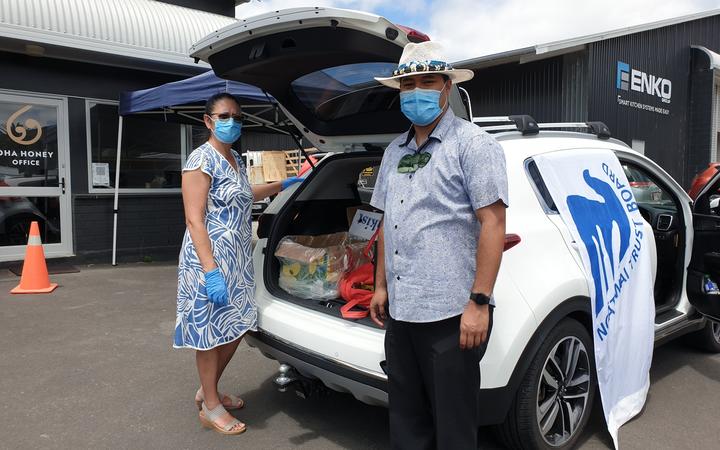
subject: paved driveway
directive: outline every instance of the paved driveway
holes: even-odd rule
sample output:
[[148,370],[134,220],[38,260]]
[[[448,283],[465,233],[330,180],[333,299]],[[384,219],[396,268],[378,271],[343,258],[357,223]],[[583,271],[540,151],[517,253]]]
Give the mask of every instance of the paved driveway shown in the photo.
[[[112,266],[82,268],[81,273],[52,276],[61,286],[54,294],[42,296],[11,296],[8,292],[17,282],[17,277],[0,273],[0,339],[2,355],[0,359],[0,448],[15,449],[57,448],[178,449],[202,448],[305,449],[363,449],[388,447],[387,413],[383,408],[366,406],[347,395],[334,393],[318,400],[303,400],[290,393],[279,393],[271,382],[278,365],[242,344],[221,383],[225,390],[243,394],[248,407],[237,415],[248,424],[249,432],[237,437],[228,437],[200,428],[192,399],[197,385],[193,352],[171,349],[175,312],[175,268],[164,264]],[[674,342],[656,351],[649,402],[642,416],[621,429],[622,449],[718,448],[720,440],[720,356],[701,353]],[[606,449],[610,445],[597,407],[590,428],[582,443],[582,449]],[[482,448],[498,448],[489,431],[482,431]]]

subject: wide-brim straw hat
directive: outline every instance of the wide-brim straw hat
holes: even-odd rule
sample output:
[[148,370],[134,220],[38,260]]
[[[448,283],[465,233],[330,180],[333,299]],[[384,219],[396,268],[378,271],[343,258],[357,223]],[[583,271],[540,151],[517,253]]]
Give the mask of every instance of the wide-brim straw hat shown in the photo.
[[389,87],[396,89],[400,89],[400,81],[403,77],[428,74],[439,74],[447,76],[455,83],[467,81],[473,78],[474,72],[468,69],[454,69],[443,56],[443,47],[438,43],[430,41],[418,43],[409,43],[405,46],[397,68],[390,77],[375,77],[375,80]]

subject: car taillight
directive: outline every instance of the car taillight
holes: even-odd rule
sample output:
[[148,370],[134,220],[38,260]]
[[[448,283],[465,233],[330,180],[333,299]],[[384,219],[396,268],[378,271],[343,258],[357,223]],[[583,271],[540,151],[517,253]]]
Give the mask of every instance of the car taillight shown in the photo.
[[401,25],[396,24],[397,27],[407,35],[409,41],[414,43],[418,43],[428,41],[430,41],[430,37],[427,35],[419,31],[409,27]]
[[650,187],[652,183],[648,182],[643,182],[631,181],[629,183],[631,187],[636,188]]
[[521,239],[519,235],[515,234],[506,234],[505,236],[505,240],[504,247],[503,251],[506,251],[512,248],[521,242]]

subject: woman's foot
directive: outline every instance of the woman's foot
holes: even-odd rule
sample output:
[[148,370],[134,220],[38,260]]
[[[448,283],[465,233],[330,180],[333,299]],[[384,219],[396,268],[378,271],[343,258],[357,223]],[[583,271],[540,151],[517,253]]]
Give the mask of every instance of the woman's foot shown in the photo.
[[[233,395],[223,394],[218,391],[218,396],[221,400],[223,407],[227,410],[234,410],[241,409],[245,406],[245,402],[240,398]],[[196,405],[199,410],[201,410],[204,397],[202,387],[200,387],[196,393],[195,400]]]
[[213,429],[217,432],[228,435],[235,435],[240,434],[246,431],[246,425],[235,418],[227,412],[220,402],[212,408],[211,408],[203,402],[199,416],[202,425],[208,428]]

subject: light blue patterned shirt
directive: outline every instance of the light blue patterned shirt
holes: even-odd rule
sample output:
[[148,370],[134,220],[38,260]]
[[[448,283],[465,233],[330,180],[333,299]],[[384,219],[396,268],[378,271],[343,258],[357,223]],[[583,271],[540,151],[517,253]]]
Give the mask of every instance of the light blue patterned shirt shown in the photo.
[[[508,206],[508,192],[505,159],[502,147],[488,134],[472,123],[456,117],[449,109],[424,144],[418,150],[412,129],[396,138],[385,150],[371,202],[372,206],[384,211],[384,251],[390,314],[395,320],[411,322],[433,322],[460,315],[468,301],[475,278],[476,254],[480,225],[474,211],[500,200]],[[404,155],[427,152],[432,155],[426,166],[413,173],[398,173],[398,164]]]

